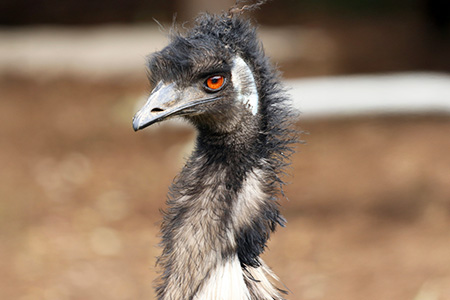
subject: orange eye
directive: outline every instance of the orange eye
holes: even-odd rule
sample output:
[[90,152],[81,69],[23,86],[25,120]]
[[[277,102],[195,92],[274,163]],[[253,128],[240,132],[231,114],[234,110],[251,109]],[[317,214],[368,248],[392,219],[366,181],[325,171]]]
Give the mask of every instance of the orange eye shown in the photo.
[[209,77],[206,81],[206,87],[212,91],[216,91],[222,87],[225,81],[224,77],[220,75],[216,75]]

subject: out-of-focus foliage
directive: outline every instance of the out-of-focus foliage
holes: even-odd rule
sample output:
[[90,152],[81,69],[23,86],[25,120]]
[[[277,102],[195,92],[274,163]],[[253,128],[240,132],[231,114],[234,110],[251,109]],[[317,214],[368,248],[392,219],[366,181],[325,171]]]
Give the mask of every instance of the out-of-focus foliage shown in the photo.
[[[86,24],[150,22],[154,19],[164,22],[170,22],[176,13],[183,18],[184,11],[192,6],[205,11],[212,11],[217,5],[209,5],[207,1],[197,0],[191,0],[188,4],[180,0],[161,1],[151,0],[146,1],[134,0],[99,0],[95,1],[85,0],[38,0],[34,1],[18,0],[1,0],[0,5],[0,25],[9,25],[52,24]],[[450,11],[449,1],[441,0],[403,0],[399,1],[389,0],[374,1],[370,0],[274,0],[264,5],[264,9],[255,12],[259,20],[268,23],[297,23],[317,14],[353,16],[364,15],[377,15],[382,14],[386,15],[410,13],[423,14],[432,19],[438,19],[439,24],[448,26]]]

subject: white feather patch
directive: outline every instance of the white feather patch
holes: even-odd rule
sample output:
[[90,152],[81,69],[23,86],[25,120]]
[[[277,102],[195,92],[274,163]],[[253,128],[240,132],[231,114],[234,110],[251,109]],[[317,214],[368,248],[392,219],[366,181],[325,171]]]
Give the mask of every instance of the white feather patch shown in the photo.
[[250,300],[250,294],[245,283],[241,266],[236,254],[231,259],[226,261],[222,264],[218,265],[200,291],[194,298],[196,300]]
[[232,80],[234,88],[237,94],[237,99],[241,102],[251,111],[253,115],[256,115],[258,111],[258,106],[259,98],[255,81],[254,77],[251,70],[245,62],[241,57],[237,56],[233,61],[233,66],[231,72]]
[[[249,281],[252,285],[252,289],[257,296],[258,299],[271,300],[282,300],[283,298],[279,292],[275,287],[270,279],[276,282],[280,282],[279,278],[275,275],[271,269],[260,259],[261,266],[256,268],[248,267],[247,269],[251,276]],[[247,275],[244,276],[248,277]]]
[[250,225],[255,215],[259,214],[265,200],[268,196],[264,193],[263,188],[264,180],[264,176],[263,172],[259,169],[254,169],[253,171],[249,172],[243,183],[241,191],[239,193],[232,212],[234,231],[239,232],[244,227]]

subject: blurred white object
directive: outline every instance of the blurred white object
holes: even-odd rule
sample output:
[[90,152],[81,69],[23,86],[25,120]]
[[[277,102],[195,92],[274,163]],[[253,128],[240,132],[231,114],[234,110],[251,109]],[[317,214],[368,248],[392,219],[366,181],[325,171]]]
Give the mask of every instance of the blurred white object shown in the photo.
[[437,73],[398,73],[394,74],[346,76],[290,80],[286,81],[294,100],[294,106],[301,111],[301,117],[316,117],[338,115],[369,114],[378,113],[422,113],[427,112],[450,113],[450,75]]
[[83,28],[69,27],[40,27],[0,29],[0,73],[16,73],[31,76],[39,74],[39,77],[49,78],[64,75],[78,76],[90,79],[107,78],[113,76],[142,76],[145,72],[145,56],[164,47],[167,43],[167,37],[155,26],[138,26],[134,27],[112,26],[104,27]]
[[[63,75],[78,76],[89,79],[107,78],[113,76],[119,76],[130,79],[141,78],[145,75],[145,58],[148,54],[159,50],[168,44],[168,36],[171,25],[160,25],[166,28],[160,28],[155,24],[131,26],[105,26],[82,28],[84,27],[42,27],[0,28],[0,74],[9,73],[46,78],[56,77]],[[278,63],[298,59],[310,61],[313,66],[318,65],[322,70],[324,65],[329,66],[333,60],[334,46],[333,42],[323,31],[296,27],[262,27],[259,31],[267,54]]]
[[[41,27],[9,28],[0,28],[0,74],[15,73],[33,77],[38,80],[49,79],[63,75],[77,76],[87,79],[102,79],[117,75],[124,80],[142,79],[145,75],[145,56],[162,48],[167,44],[167,32],[154,25],[128,26],[111,26],[88,28]],[[380,113],[443,112],[450,113],[450,75],[435,73],[399,73],[395,74],[327,77],[291,80],[286,81],[287,86],[291,88],[294,104],[301,112],[301,117],[319,117],[323,116]],[[268,55],[276,62],[287,62],[301,58],[308,61],[319,60],[314,66],[320,67],[333,65],[334,42],[322,31],[293,27],[274,28],[262,27],[259,32]]]

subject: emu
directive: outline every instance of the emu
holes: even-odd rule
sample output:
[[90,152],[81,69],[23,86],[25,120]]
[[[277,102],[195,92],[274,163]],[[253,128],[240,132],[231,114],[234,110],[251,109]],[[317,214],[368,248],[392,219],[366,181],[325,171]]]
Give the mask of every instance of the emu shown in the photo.
[[172,33],[170,44],[162,50],[151,55],[148,60],[149,80],[153,89],[146,103],[136,114],[133,120],[134,131],[178,115],[187,120],[197,129],[196,147],[179,175],[171,186],[161,227],[163,252],[156,262],[162,270],[156,285],[157,299],[282,299],[285,292],[275,286],[276,277],[259,256],[264,251],[270,235],[278,224],[284,226],[285,220],[280,214],[278,200],[283,183],[280,177],[292,151],[291,147],[295,139],[295,132],[290,128],[294,114],[289,104],[289,98],[280,82],[279,74],[266,57],[253,25],[240,15],[245,11],[257,6],[248,5],[240,8],[236,7],[219,15],[203,14],[196,19],[195,26],[183,35],[179,33]]

